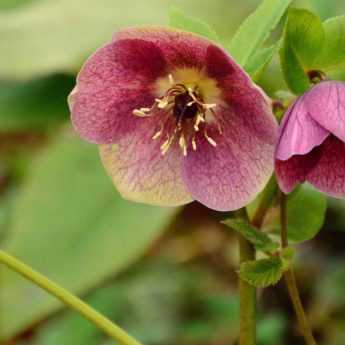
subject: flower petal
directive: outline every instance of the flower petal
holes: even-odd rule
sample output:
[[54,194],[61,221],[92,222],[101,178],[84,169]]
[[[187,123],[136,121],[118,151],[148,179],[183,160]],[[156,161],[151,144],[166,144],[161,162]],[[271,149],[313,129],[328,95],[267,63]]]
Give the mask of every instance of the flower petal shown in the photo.
[[318,162],[308,175],[307,180],[319,190],[331,196],[335,197],[344,198],[345,196],[345,143],[334,136],[330,136],[321,146],[322,149],[320,158]]
[[222,127],[224,133],[220,135],[215,125],[207,134],[218,143],[216,147],[211,146],[201,132],[197,138],[197,150],[189,152],[183,165],[183,177],[189,190],[194,198],[212,209],[223,211],[235,210],[248,204],[264,187],[273,172],[273,156],[277,133],[277,125],[267,104],[259,97],[261,101],[238,105],[234,104],[232,109],[228,108],[223,110],[222,116],[224,120]]
[[316,166],[320,158],[321,149],[323,144],[315,148],[307,154],[303,155],[295,155],[290,158],[286,160],[281,160],[277,159],[275,162],[275,170],[277,178],[277,181],[281,190],[285,193],[289,193],[299,184],[304,182],[308,179],[308,175],[311,170]]
[[345,83],[337,81],[324,81],[315,86],[307,93],[305,101],[310,116],[322,126],[343,141],[345,141]]
[[207,49],[212,43],[206,39],[193,33],[182,31],[174,28],[159,26],[149,26],[145,27],[134,27],[120,31],[114,35],[114,40],[138,38],[151,42],[161,49],[168,64],[170,70],[178,68],[190,68],[201,69],[205,67]]
[[133,116],[132,111],[137,108],[149,107],[153,104],[155,96],[152,87],[154,80],[166,73],[166,62],[160,49],[154,43],[138,39],[115,41],[104,46],[91,56],[84,65],[77,78],[77,84],[69,98],[69,102],[73,124],[80,136],[92,142],[99,143],[111,143],[118,137],[130,132],[144,120]]
[[114,184],[123,197],[129,200],[162,206],[176,206],[188,203],[193,200],[190,194],[187,190],[181,177],[181,165],[182,155],[179,148],[175,145],[172,146],[166,155],[162,155],[160,149],[161,141],[152,139],[155,129],[155,125],[150,121],[156,119],[147,119],[146,123],[136,130],[130,135],[120,139],[116,144],[100,146],[100,153],[105,169],[112,178]]
[[307,93],[296,100],[289,108],[286,113],[280,126],[280,131],[278,143],[276,150],[276,158],[280,160],[286,160],[290,158],[294,155],[302,155],[308,153],[315,147],[321,144],[329,134],[329,132],[318,124],[308,113],[305,102],[306,98],[309,97]]

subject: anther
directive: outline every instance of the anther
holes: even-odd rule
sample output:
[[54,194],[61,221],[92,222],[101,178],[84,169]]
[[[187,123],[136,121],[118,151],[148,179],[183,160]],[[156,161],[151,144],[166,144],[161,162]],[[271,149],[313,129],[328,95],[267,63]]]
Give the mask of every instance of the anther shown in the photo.
[[161,130],[157,132],[152,136],[152,139],[154,140],[160,137],[162,133],[162,130]]
[[175,83],[174,79],[172,75],[173,74],[170,74],[168,75],[169,83],[172,85],[176,84]]
[[151,115],[149,113],[151,109],[149,108],[139,108],[141,109],[136,109],[132,111],[133,115],[141,117],[147,117]]
[[155,99],[155,103],[156,102],[159,109],[164,109],[168,104],[168,99],[166,98],[162,98],[164,99]]
[[197,148],[195,136],[192,138],[192,147],[195,152]]
[[204,135],[204,136],[209,143],[213,146],[216,147],[217,145],[217,144],[212,138],[208,136],[207,132],[205,130]]
[[179,144],[182,150],[184,156],[187,156],[187,147],[185,139],[183,133],[180,137],[179,142]]

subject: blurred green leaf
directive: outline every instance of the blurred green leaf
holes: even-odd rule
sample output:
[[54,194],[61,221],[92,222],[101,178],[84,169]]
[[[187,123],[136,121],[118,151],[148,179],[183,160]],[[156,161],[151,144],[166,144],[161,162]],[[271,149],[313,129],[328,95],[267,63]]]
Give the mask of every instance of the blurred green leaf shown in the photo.
[[338,72],[341,71],[345,72],[345,16],[339,16],[328,20],[323,23],[323,27],[325,32],[325,41],[322,50],[317,54],[316,59],[316,67],[327,73],[334,71]]
[[[287,196],[287,229],[289,242],[300,243],[314,238],[321,229],[324,223],[327,209],[327,200],[326,196],[312,187],[306,184],[304,184],[295,189],[292,193]],[[271,210],[267,220],[264,225],[266,231],[280,233],[280,220],[278,207]]]
[[324,42],[325,36],[320,18],[305,9],[290,9],[288,13],[288,17],[285,28],[283,44],[280,53],[282,69],[288,86],[294,94],[301,94],[309,88],[309,79],[307,75],[308,70],[312,68],[315,60],[322,48]]
[[254,13],[251,14],[242,24],[232,39],[229,46],[229,51],[235,59],[240,65],[245,66],[253,54],[257,51],[267,38],[272,30],[275,28],[292,0],[264,0]]
[[245,69],[252,78],[255,81],[259,80],[262,74],[267,66],[271,61],[274,56],[278,51],[279,47],[279,43],[275,44],[257,51],[251,56],[245,66]]
[[284,334],[287,325],[287,321],[283,314],[277,313],[264,314],[266,315],[261,319],[259,319],[257,328],[258,330],[257,337],[258,345],[275,345],[280,344]]
[[325,195],[311,187],[306,185],[303,185],[288,196],[287,203],[288,234],[289,240],[297,243],[309,240],[316,236],[321,229],[323,225],[327,208],[327,199]]
[[[17,197],[11,221],[10,232],[4,244],[6,250],[74,293],[82,294],[109,276],[119,272],[141,255],[152,241],[158,236],[176,213],[176,208],[160,208],[127,202],[120,197],[102,168],[96,147],[73,137],[68,131],[40,153],[32,165],[32,169]],[[5,268],[2,272],[2,284],[0,298],[0,309],[6,317],[2,320],[0,328],[2,340],[24,329],[33,323],[45,317],[62,305],[57,300]]]
[[68,117],[69,112],[66,101],[68,95],[74,84],[74,78],[62,75],[55,75],[55,76],[24,82],[0,82],[0,131],[8,131],[15,130],[32,129],[36,130],[56,123]]
[[[85,300],[103,314],[120,325],[136,338],[147,344],[159,344],[174,343],[180,322],[179,313],[189,288],[187,282],[193,279],[193,275],[188,274],[183,270],[177,270],[175,265],[159,260],[142,262],[118,279],[94,290]],[[101,340],[106,338],[103,333],[92,324],[73,311],[66,311],[57,317],[51,319],[39,328],[33,345],[101,345]]]
[[[67,311],[58,318],[51,321],[40,327],[35,338],[34,345],[96,345],[100,344],[104,336],[102,332],[93,324],[75,312]],[[117,310],[121,307],[121,293],[118,293],[116,284],[111,284],[106,287],[98,289],[87,298],[87,303],[107,317],[112,318]]]
[[281,257],[269,257],[271,258],[257,260],[253,261],[248,261],[241,264],[239,274],[240,278],[252,285],[258,287],[265,287],[276,284],[282,276],[283,272],[283,263]]
[[191,32],[205,37],[213,41],[218,42],[219,38],[217,34],[208,24],[204,22],[199,19],[195,18],[185,15],[183,11],[182,11],[176,7],[171,7],[169,11],[169,20],[170,26],[183,30]]
[[229,220],[222,221],[222,223],[236,231],[246,238],[250,242],[254,245],[257,250],[265,252],[274,252],[279,248],[279,244],[271,240],[268,235],[263,232],[258,230],[248,223],[242,220],[236,219],[227,219]]
[[97,48],[111,40],[114,31],[127,26],[157,24],[163,24],[167,7],[165,1],[157,0],[138,1],[134,0],[121,1],[105,0],[61,0],[57,1],[51,0],[44,1],[34,1],[26,6],[18,8],[13,11],[6,11],[0,12],[0,78],[7,79],[24,79],[42,76],[52,73],[63,72],[76,72],[85,59],[89,55]]

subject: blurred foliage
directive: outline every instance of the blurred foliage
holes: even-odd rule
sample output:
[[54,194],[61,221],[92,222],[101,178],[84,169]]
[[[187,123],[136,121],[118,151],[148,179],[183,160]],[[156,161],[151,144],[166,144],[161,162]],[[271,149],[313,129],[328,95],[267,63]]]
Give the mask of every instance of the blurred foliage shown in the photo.
[[[0,0],[0,240],[1,246],[85,299],[147,344],[217,345],[236,344],[238,332],[238,299],[236,293],[237,252],[235,235],[219,224],[220,216],[195,203],[181,210],[156,208],[130,203],[120,198],[102,168],[95,147],[76,138],[69,125],[66,98],[73,86],[76,73],[89,54],[110,39],[114,31],[129,25],[168,24],[168,8],[172,5],[182,9],[187,16],[199,18],[214,28],[222,43],[228,45],[233,34],[243,20],[259,4],[260,0],[218,0],[211,3],[207,0],[129,0],[125,1],[115,0]],[[345,225],[345,201],[329,199],[326,224],[311,243],[301,245],[296,262],[298,279],[310,319],[322,345],[344,345],[345,310],[344,289],[345,278],[343,245]],[[54,299],[9,271],[1,268],[0,293],[0,331],[4,345],[52,345],[59,344],[108,345],[113,344],[88,322],[63,307]],[[258,334],[258,345],[275,345],[302,344],[294,323],[295,318],[283,284],[260,291],[260,316]],[[286,87],[277,56],[269,63],[279,47],[277,41],[282,30],[281,24],[248,62],[247,69],[251,68],[256,79],[271,96]],[[303,195],[298,191],[291,196],[295,203],[293,228],[290,232],[297,242],[315,236],[323,220],[320,216],[326,207],[325,200],[313,191]],[[324,20],[332,16],[344,14],[345,3],[337,0],[300,0],[292,3],[316,12]],[[343,18],[323,24],[331,43],[325,53],[337,58],[332,49],[339,48],[339,28],[343,28]],[[278,215],[274,209],[265,221],[274,224]]]

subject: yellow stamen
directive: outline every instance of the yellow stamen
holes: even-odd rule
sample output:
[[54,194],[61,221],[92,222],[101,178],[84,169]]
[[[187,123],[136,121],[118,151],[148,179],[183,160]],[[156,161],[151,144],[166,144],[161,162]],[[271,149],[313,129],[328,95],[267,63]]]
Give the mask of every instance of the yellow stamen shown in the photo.
[[192,138],[192,147],[195,152],[197,148],[195,136]]
[[194,129],[195,131],[199,131],[199,125],[201,122],[205,122],[205,119],[199,114],[198,114],[194,125]]
[[179,144],[182,150],[184,156],[187,156],[187,147],[185,139],[183,133],[180,137],[179,142]]
[[212,138],[208,136],[207,132],[205,130],[204,135],[204,136],[209,143],[213,146],[216,147],[217,145],[217,143]]
[[132,111],[133,115],[141,117],[149,117],[150,115],[149,113],[151,109],[149,108],[139,108],[141,109],[136,109]]
[[162,130],[161,130],[157,132],[153,135],[152,139],[154,140],[160,137],[162,133]]
[[173,74],[170,74],[168,75],[169,83],[172,85],[176,84],[175,83],[174,79],[172,75]]
[[161,99],[155,99],[155,103],[156,102],[159,109],[164,109],[168,104],[168,98],[165,98]]

